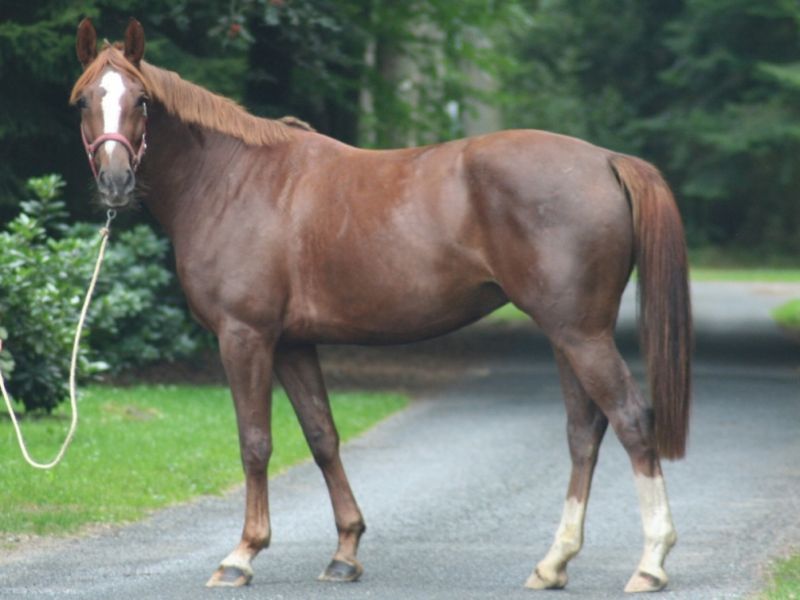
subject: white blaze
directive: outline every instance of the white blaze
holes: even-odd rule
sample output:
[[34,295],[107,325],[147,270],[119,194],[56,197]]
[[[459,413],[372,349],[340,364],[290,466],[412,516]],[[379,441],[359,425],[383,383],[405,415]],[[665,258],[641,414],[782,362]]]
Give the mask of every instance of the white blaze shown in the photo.
[[[120,73],[109,69],[103,76],[99,85],[105,92],[101,102],[101,107],[103,115],[104,129],[104,133],[118,133],[119,131],[121,112],[121,100],[126,88]],[[109,157],[118,143],[114,141],[110,141],[103,144],[103,147]]]

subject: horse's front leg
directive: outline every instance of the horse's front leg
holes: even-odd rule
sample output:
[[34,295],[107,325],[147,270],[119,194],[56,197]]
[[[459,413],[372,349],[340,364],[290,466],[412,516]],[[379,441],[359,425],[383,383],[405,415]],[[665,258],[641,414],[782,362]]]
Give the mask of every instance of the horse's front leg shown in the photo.
[[337,550],[327,568],[320,576],[321,581],[354,581],[364,572],[356,557],[360,537],[365,530],[364,520],[353,495],[340,458],[338,433],[334,424],[315,346],[278,346],[275,359],[275,370],[293,405],[314,458],[322,473],[329,491],[339,538]]
[[245,519],[240,543],[222,562],[208,582],[206,586],[241,586],[249,583],[253,574],[251,562],[258,552],[269,545],[270,531],[267,482],[267,468],[272,449],[271,432],[271,379],[274,347],[273,338],[244,324],[235,323],[224,327],[219,335],[221,357],[231,390],[235,407],[239,435],[241,456],[245,474],[246,490]]

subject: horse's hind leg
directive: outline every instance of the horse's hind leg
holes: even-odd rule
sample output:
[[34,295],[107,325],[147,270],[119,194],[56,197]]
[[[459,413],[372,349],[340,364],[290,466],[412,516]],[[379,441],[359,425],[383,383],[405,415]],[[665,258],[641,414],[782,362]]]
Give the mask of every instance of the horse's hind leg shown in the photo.
[[561,336],[557,345],[565,355],[585,392],[598,405],[609,420],[632,463],[640,505],[645,539],[644,552],[637,570],[624,589],[629,592],[658,591],[667,584],[667,577],[663,567],[664,560],[677,538],[671,517],[655,442],[652,410],[647,406],[617,348],[611,332],[592,337],[582,334]]
[[330,564],[320,576],[321,581],[355,581],[364,570],[356,558],[360,538],[365,529],[364,520],[353,495],[340,458],[338,434],[333,420],[315,346],[280,346],[276,353],[275,370],[292,403],[314,458],[322,473],[328,488],[333,508],[338,535],[338,547]]
[[539,563],[526,582],[526,587],[537,589],[561,589],[567,584],[566,565],[580,551],[583,539],[583,525],[593,472],[597,459],[599,447],[609,422],[602,412],[586,394],[563,353],[556,349],[555,354],[559,369],[564,396],[568,422],[568,439],[572,464],[572,470],[561,520],[552,545],[546,556]]

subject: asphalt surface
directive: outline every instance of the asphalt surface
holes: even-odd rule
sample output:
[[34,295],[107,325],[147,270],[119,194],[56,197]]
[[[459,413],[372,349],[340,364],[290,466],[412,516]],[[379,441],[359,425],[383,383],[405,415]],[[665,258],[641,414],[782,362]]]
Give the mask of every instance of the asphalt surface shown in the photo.
[[[344,448],[344,461],[368,526],[359,554],[366,572],[356,584],[326,584],[315,581],[336,547],[332,516],[322,479],[313,463],[302,465],[271,481],[273,544],[254,561],[256,575],[250,587],[238,590],[206,589],[202,585],[239,538],[243,505],[242,490],[159,512],[141,523],[80,539],[57,541],[43,548],[19,551],[0,559],[0,597],[123,599],[162,598],[330,599],[623,598],[622,588],[638,563],[642,545],[641,525],[628,459],[610,431],[603,445],[588,510],[584,550],[569,566],[570,584],[562,592],[535,592],[521,587],[531,570],[547,550],[558,522],[569,473],[564,414],[556,371],[545,340],[516,328],[489,337],[488,354],[473,356],[458,383],[426,396]],[[693,289],[697,335],[692,431],[688,459],[664,467],[679,542],[666,562],[671,584],[658,598],[704,599],[746,598],[761,586],[770,559],[800,545],[800,346],[789,342],[769,320],[768,308],[800,293],[800,285],[697,284]],[[642,378],[632,327],[632,295],[625,299],[619,341],[637,377]]]

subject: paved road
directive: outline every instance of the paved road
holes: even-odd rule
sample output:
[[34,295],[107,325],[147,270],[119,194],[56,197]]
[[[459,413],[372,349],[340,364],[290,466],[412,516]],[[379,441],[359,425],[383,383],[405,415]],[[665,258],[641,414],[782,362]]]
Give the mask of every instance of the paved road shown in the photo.
[[[243,500],[240,492],[164,511],[141,523],[87,539],[59,542],[52,547],[0,559],[0,597],[124,599],[161,598],[385,599],[617,598],[638,560],[642,541],[634,489],[626,457],[612,435],[606,436],[588,512],[585,550],[570,566],[570,584],[565,592],[534,592],[521,588],[526,576],[548,547],[559,518],[568,475],[564,417],[555,370],[543,339],[513,331],[488,345],[498,352],[473,364],[460,384],[421,400],[346,447],[344,459],[369,526],[360,554],[367,570],[358,584],[332,585],[315,581],[334,549],[333,521],[322,481],[313,464],[297,467],[272,482],[273,546],[255,561],[256,578],[245,590],[207,590],[201,586],[239,536]],[[665,467],[679,541],[667,563],[671,584],[658,598],[745,598],[760,582],[767,559],[800,543],[800,351],[781,337],[767,316],[767,308],[800,291],[800,287],[703,284],[694,287],[698,332],[694,414],[689,459]],[[631,297],[626,298],[620,337],[625,353],[635,356],[630,325]],[[631,360],[635,372],[641,377],[639,360]]]

